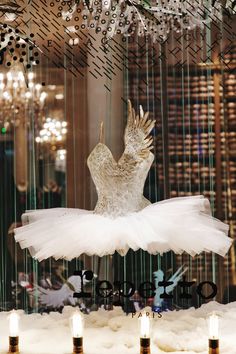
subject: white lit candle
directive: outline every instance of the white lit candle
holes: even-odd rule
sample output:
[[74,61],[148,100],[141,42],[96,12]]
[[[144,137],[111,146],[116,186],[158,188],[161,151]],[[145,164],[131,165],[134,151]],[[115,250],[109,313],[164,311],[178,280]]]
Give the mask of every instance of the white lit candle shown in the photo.
[[78,354],[76,353],[83,354],[83,318],[79,311],[78,311],[74,313],[71,319],[71,327],[73,339],[73,354]]
[[211,354],[219,354],[219,319],[217,315],[216,314],[212,314],[209,318],[209,349],[208,353]]
[[209,338],[212,339],[218,339],[219,337],[219,318],[216,314],[212,314],[209,318]]
[[18,337],[19,335],[19,316],[15,310],[14,310],[10,313],[9,320],[9,336],[12,337]]
[[72,333],[74,338],[78,338],[83,336],[83,319],[80,313],[76,311],[72,317]]
[[150,338],[150,320],[148,316],[144,315],[142,315],[140,324],[140,337],[143,338]]
[[14,310],[10,313],[9,320],[9,352],[7,353],[13,353],[18,354],[19,352],[19,316],[15,310]]
[[148,316],[145,314],[144,313],[140,319],[140,354],[150,354],[150,321],[149,316]]

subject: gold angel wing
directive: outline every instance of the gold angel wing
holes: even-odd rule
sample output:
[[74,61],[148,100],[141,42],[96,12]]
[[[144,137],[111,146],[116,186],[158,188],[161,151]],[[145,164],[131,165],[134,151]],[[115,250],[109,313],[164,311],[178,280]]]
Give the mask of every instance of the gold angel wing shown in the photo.
[[137,164],[139,164],[140,160],[147,158],[150,153],[150,151],[153,147],[153,139],[150,135],[150,133],[154,127],[156,121],[148,119],[149,113],[147,112],[144,114],[136,115],[135,111],[132,107],[130,100],[128,102],[128,118],[124,136],[125,144],[125,148],[123,153],[121,157],[117,163],[113,157],[107,161],[105,166],[106,174],[113,177],[132,178],[132,173],[136,174]]
[[108,162],[104,164],[106,175],[118,178],[132,178],[133,173],[136,173],[136,170],[138,162],[137,160],[133,159],[131,155],[128,155],[124,153],[121,157],[117,163],[114,159],[112,161],[108,161]]
[[127,125],[125,131],[124,139],[125,143],[125,153],[130,154],[135,154],[141,157],[145,157],[150,151],[153,147],[153,138],[149,135],[155,125],[155,121],[148,118],[149,116],[149,111],[144,114],[140,112],[140,116],[136,115],[135,111],[132,106],[130,100],[128,100],[128,116]]

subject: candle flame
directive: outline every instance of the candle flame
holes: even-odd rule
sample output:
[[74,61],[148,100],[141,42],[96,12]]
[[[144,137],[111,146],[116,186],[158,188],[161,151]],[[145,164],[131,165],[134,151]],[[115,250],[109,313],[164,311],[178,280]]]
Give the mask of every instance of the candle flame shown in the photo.
[[12,337],[17,337],[19,334],[19,316],[15,310],[14,310],[10,313],[9,320],[9,335]]
[[215,313],[213,314],[209,317],[209,335],[210,339],[218,339],[219,335],[219,318]]
[[75,312],[72,317],[72,333],[74,338],[78,338],[82,337],[83,333],[83,319],[80,313],[79,312]]
[[141,338],[149,338],[150,336],[150,320],[148,316],[144,315],[143,314],[141,318],[140,329],[140,334]]

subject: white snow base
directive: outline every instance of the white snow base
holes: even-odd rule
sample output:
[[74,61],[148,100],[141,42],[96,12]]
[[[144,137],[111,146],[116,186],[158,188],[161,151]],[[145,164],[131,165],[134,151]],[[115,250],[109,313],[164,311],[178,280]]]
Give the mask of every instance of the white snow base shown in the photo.
[[[208,336],[208,326],[207,319],[208,315],[214,311],[220,316],[220,354],[236,354],[236,302],[224,305],[215,302],[211,302],[197,310],[193,308],[189,309],[163,313],[162,319],[157,316],[152,322],[151,354],[166,352],[180,354],[186,353],[191,354],[196,353],[207,354]],[[116,308],[112,311],[100,310],[85,316],[84,344],[84,354],[139,354],[139,328],[137,315],[132,318],[131,314],[126,316],[120,308]],[[53,312],[48,315],[33,314],[29,315],[24,314],[22,310],[18,311],[20,315],[20,354],[67,354],[72,353],[72,343],[69,319],[75,309],[71,307],[65,307],[62,314]],[[0,312],[0,353],[7,353],[8,349],[8,325],[7,316],[10,314],[6,312]],[[151,311],[148,308],[144,311]]]

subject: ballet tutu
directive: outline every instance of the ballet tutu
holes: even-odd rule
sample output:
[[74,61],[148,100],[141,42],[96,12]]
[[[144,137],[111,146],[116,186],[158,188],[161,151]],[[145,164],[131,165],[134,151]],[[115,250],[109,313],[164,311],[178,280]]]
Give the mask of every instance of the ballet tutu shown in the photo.
[[193,256],[204,251],[213,252],[224,257],[231,245],[232,241],[227,235],[229,226],[211,216],[209,201],[202,196],[174,198],[151,204],[140,211],[129,213],[123,216],[113,217],[97,214],[92,211],[80,209],[58,208],[27,211],[22,217],[24,226],[15,229],[15,238],[22,248],[29,248],[30,253],[35,259],[42,260],[52,256],[56,259],[62,258],[70,260],[83,254],[103,256],[112,254],[116,251],[124,256],[130,248],[134,251],[141,249],[152,254],[161,254],[171,250],[177,254],[187,253]]

